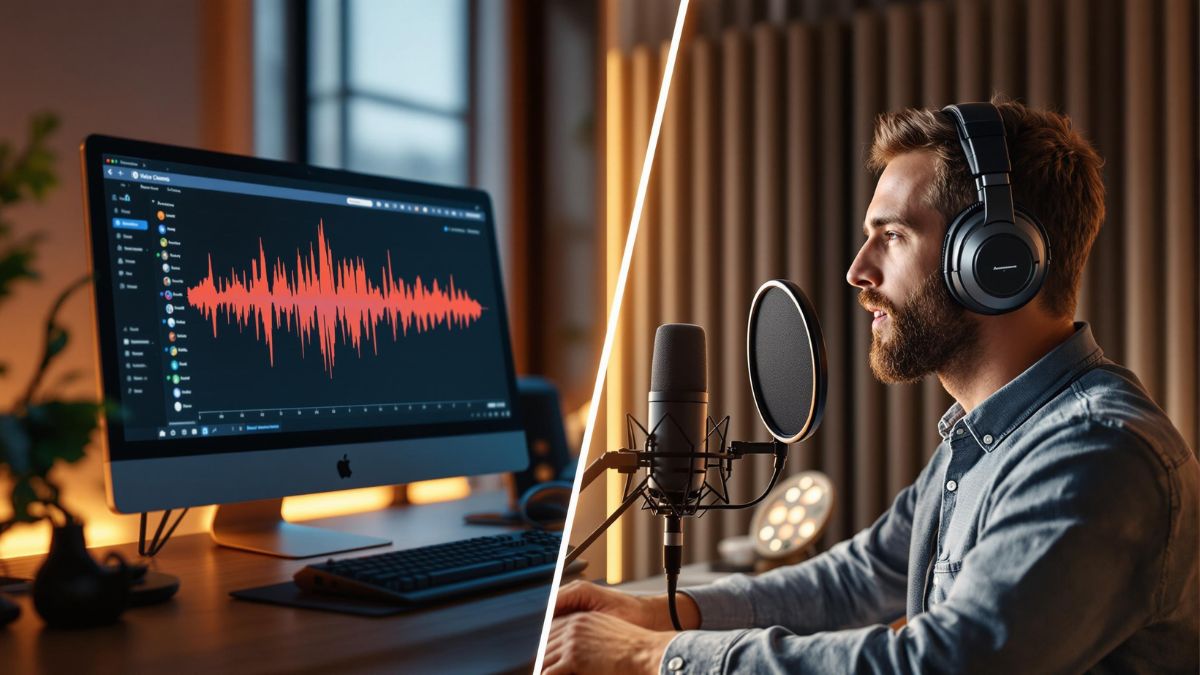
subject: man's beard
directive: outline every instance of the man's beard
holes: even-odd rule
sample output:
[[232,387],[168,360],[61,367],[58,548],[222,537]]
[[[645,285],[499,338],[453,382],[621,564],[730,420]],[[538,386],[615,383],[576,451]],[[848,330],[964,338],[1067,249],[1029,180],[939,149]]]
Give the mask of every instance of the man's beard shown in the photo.
[[[954,302],[945,288],[939,275],[935,273],[925,278],[902,306],[896,307],[876,289],[863,289],[859,296],[860,304],[882,309],[887,312],[890,329],[872,332],[872,341],[869,359],[871,368],[876,378],[887,384],[916,382],[926,375],[956,365],[971,353],[977,345],[979,325],[967,310]],[[889,333],[886,343],[880,336]]]

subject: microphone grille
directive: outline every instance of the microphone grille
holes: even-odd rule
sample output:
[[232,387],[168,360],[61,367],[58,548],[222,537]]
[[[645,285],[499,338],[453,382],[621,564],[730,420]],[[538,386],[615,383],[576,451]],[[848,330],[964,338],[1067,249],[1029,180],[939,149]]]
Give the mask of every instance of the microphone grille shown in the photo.
[[651,391],[690,391],[707,392],[707,369],[705,333],[703,328],[692,324],[675,323],[660,325],[655,335],[652,363]]

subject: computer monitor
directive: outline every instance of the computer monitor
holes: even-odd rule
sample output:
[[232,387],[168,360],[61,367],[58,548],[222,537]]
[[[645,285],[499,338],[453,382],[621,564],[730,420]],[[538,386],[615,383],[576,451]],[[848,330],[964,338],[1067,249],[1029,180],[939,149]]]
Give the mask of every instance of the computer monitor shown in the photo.
[[376,538],[284,524],[278,511],[283,496],[408,482],[439,477],[521,470],[529,462],[516,406],[518,399],[490,200],[485,192],[92,135],[81,146],[102,393],[121,410],[105,427],[105,482],[110,508],[123,514],[213,504],[249,503],[220,507],[212,530],[217,543],[297,558],[388,543]]

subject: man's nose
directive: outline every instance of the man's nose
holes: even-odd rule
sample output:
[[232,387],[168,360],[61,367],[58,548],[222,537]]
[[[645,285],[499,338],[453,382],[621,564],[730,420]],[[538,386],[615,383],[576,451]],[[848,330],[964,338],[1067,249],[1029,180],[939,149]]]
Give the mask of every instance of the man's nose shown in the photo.
[[858,288],[878,287],[882,281],[881,275],[878,266],[873,263],[870,258],[867,244],[864,244],[856,256],[846,274],[847,283]]

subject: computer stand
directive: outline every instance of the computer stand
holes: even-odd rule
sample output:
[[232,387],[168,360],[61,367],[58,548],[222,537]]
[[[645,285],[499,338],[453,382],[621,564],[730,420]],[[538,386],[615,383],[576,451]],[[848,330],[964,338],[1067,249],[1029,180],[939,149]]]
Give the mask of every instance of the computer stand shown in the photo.
[[373,547],[390,545],[391,541],[387,539],[290,523],[283,520],[281,512],[282,499],[261,500],[219,505],[212,525],[211,536],[217,545],[285,558],[305,558]]

